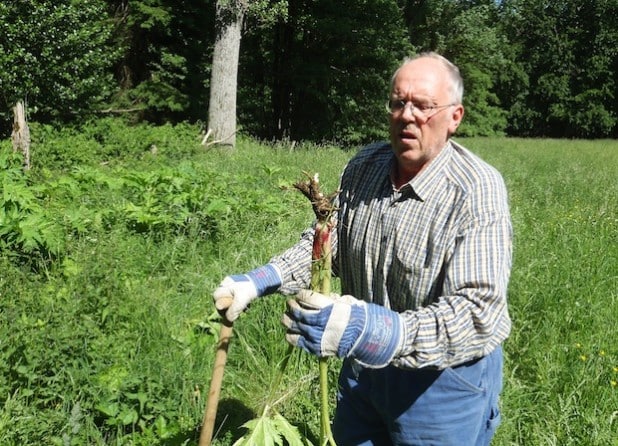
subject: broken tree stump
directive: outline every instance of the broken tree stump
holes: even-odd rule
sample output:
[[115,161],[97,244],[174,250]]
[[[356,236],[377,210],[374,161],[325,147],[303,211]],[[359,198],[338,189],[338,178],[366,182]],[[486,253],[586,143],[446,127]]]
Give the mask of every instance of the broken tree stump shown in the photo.
[[23,154],[24,162],[24,170],[30,170],[30,133],[26,117],[25,108],[22,102],[18,101],[13,109],[14,115],[13,131],[11,137],[14,151],[19,151]]

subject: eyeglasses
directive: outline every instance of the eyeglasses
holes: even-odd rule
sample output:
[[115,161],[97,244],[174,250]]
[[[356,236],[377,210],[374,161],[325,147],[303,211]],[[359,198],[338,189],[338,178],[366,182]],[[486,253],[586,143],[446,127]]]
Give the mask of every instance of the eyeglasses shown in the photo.
[[416,104],[410,101],[407,102],[399,99],[391,99],[386,104],[387,112],[393,116],[398,116],[403,114],[406,108],[410,107],[410,112],[425,121],[427,121],[441,110],[451,106],[456,105],[456,103],[452,103],[444,105],[434,105]]

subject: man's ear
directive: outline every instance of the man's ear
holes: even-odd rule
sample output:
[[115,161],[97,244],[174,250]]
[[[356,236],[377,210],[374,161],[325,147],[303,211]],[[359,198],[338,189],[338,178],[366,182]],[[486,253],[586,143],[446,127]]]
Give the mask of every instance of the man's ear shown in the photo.
[[464,114],[464,108],[462,104],[454,105],[451,115],[451,121],[449,127],[449,134],[455,133],[461,122],[463,118]]

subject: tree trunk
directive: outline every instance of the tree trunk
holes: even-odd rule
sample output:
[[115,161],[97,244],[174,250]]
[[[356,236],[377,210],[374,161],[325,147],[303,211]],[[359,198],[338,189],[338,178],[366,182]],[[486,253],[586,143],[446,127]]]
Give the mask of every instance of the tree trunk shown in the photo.
[[30,133],[26,118],[25,108],[22,102],[18,101],[13,109],[14,115],[14,120],[13,129],[11,137],[14,151],[21,151],[24,159],[24,170],[30,170]]
[[243,0],[218,0],[216,6],[216,37],[213,56],[210,87],[210,96],[208,118],[208,127],[214,140],[218,143],[234,147],[236,130],[236,107],[237,77],[242,25],[245,6]]

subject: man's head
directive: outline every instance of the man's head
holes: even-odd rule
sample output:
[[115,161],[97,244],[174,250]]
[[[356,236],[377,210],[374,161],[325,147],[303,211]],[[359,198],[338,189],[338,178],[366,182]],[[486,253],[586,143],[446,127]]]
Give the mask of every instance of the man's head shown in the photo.
[[463,84],[458,68],[446,59],[435,53],[424,53],[412,58],[406,59],[392,77],[389,103],[390,119],[390,137],[392,146],[398,161],[398,170],[396,174],[400,182],[408,181],[433,159],[438,155],[460,123],[464,114],[464,109],[462,104]]

